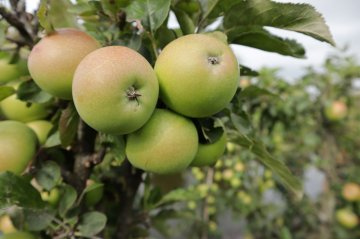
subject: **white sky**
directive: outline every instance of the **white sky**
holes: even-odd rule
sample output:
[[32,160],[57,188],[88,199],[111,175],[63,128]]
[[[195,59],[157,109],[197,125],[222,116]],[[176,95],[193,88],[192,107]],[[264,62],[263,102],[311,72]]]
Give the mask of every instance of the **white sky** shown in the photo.
[[[326,43],[315,40],[310,37],[297,33],[275,29],[268,29],[280,36],[295,39],[305,47],[307,59],[297,59],[280,55],[279,54],[266,52],[243,46],[233,46],[240,63],[255,69],[258,69],[263,66],[274,67],[281,67],[280,75],[289,78],[295,78],[302,74],[304,67],[311,65],[316,67],[321,65],[326,57],[330,54],[347,45],[349,46],[349,53],[354,54],[360,61],[360,16],[359,12],[360,8],[360,0],[346,0],[342,1],[330,0],[274,0],[280,2],[308,3],[314,6],[323,16],[329,26],[330,30],[337,45],[337,49]],[[27,0],[29,10],[37,8],[39,0]]]

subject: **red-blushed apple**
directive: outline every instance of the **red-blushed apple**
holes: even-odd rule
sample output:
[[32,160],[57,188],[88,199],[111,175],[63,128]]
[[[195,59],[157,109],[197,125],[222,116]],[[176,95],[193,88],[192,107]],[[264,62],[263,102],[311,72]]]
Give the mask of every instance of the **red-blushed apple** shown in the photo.
[[35,120],[37,121],[32,121],[26,124],[36,133],[36,134],[39,141],[40,145],[44,145],[47,139],[48,135],[50,131],[53,127],[53,125],[50,121],[44,120]]
[[0,172],[8,171],[12,172],[16,174],[21,174],[26,168],[35,155],[36,151],[37,143],[37,139],[35,133],[27,126],[23,123],[16,121],[1,121],[0,124]]
[[169,174],[179,172],[187,168],[196,155],[198,148],[198,136],[196,128],[194,124],[191,120],[171,111],[163,109],[156,109],[148,122],[139,130],[127,136],[126,149],[125,149],[128,159],[133,166],[151,172],[161,174]]
[[222,156],[225,151],[226,145],[227,140],[225,132],[224,132],[220,138],[216,141],[212,143],[204,144],[199,143],[199,146],[198,151],[194,159],[191,163],[190,166],[202,167],[203,166],[214,166],[217,160]]
[[77,66],[84,57],[91,52],[100,47],[100,44],[92,37],[86,33],[76,29],[68,28],[61,28],[43,38],[35,45],[30,54],[28,60],[28,66],[30,74],[38,86],[43,90],[57,97],[65,99],[71,99],[72,95],[72,90],[71,92],[73,76]]
[[342,191],[342,196],[348,201],[360,201],[360,185],[356,183],[352,182],[351,182],[344,184]]
[[82,119],[89,125],[96,130],[102,132],[121,135],[131,133],[143,126],[149,119],[155,108],[158,98],[159,85],[154,70],[145,58],[135,51],[129,48],[121,46],[109,46],[97,50],[91,53],[83,59],[76,70],[73,82],[73,99],[77,110]]
[[223,41],[211,35],[199,34],[190,34],[179,38],[169,43],[160,54],[155,64],[155,70],[158,77],[160,88],[160,97],[167,106],[173,110],[188,117],[198,118],[211,116],[226,107],[233,97],[237,89],[240,75],[238,63],[236,58],[230,47]]
[[341,120],[345,118],[348,112],[347,106],[343,101],[337,100],[333,102],[325,108],[325,114],[328,120],[333,121],[337,121]]

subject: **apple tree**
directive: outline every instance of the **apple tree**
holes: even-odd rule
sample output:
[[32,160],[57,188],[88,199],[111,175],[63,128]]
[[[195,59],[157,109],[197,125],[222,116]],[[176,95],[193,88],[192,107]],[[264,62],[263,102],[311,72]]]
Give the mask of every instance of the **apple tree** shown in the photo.
[[[300,181],[281,159],[273,156],[262,136],[260,125],[252,125],[250,119],[254,112],[245,103],[260,99],[265,95],[278,96],[259,84],[244,88],[239,77],[259,75],[257,71],[241,64],[230,45],[242,45],[291,57],[305,58],[305,50],[300,42],[274,35],[267,27],[297,32],[328,44],[335,45],[325,20],[311,5],[273,2],[269,0],[234,1],[194,0],[163,0],[155,1],[133,0],[42,0],[35,12],[27,12],[25,0],[1,1],[0,10],[1,73],[0,80],[1,120],[0,125],[0,213],[9,217],[18,232],[41,238],[123,238],[149,237],[164,229],[164,223],[172,217],[192,218],[194,215],[182,211],[181,204],[202,200],[210,200],[208,188],[216,191],[214,165],[225,149],[226,142],[231,142],[267,168],[287,191],[289,197],[301,198],[303,193]],[[172,187],[161,191],[161,185],[174,175],[185,174],[199,166],[206,168],[206,183],[199,188],[192,187],[190,181],[186,186]],[[208,230],[193,233],[192,237],[209,238]],[[29,137],[14,135],[21,128],[29,130]],[[249,194],[238,192],[239,197],[248,200]],[[221,176],[230,178],[231,171]],[[24,153],[34,151],[31,157]],[[237,170],[244,170],[239,163]],[[3,236],[10,239],[11,233]],[[340,106],[336,111],[343,111]]]

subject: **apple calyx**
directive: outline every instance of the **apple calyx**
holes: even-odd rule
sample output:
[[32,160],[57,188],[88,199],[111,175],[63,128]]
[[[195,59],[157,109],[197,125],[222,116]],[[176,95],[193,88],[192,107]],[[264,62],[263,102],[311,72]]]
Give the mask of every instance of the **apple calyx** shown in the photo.
[[141,95],[141,94],[137,92],[134,86],[131,86],[126,92],[126,96],[127,96],[129,100],[136,100],[138,103],[138,97],[142,96]]
[[210,56],[209,58],[208,56],[208,63],[212,64],[213,65],[219,64],[220,63],[219,58],[214,56]]

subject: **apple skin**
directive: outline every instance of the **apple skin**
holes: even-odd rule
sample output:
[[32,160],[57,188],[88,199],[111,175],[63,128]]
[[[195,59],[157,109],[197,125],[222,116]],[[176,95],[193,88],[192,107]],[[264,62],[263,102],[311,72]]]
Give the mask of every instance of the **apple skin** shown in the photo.
[[168,107],[177,112],[186,116],[197,118],[210,116],[222,110],[232,99],[237,89],[240,75],[238,63],[236,58],[230,47],[222,41],[212,36],[203,34],[190,34],[179,38],[173,41],[166,46],[160,54],[155,65],[155,69],[160,85],[160,97]]
[[56,29],[54,33],[46,36],[39,42],[35,45],[30,54],[28,60],[28,67],[31,76],[41,89],[57,97],[64,99],[71,99],[72,95],[71,91],[73,76],[77,66],[84,57],[91,52],[99,48],[100,44],[96,40],[86,33],[76,29],[66,28]]
[[61,193],[60,189],[57,187],[54,188],[49,191],[50,192],[45,191],[41,192],[41,196],[42,200],[49,203],[52,207],[56,207],[60,201]]
[[360,185],[356,183],[355,183],[350,182],[345,184],[342,190],[342,196],[348,201],[360,201]]
[[159,87],[155,72],[145,58],[135,51],[129,48],[121,46],[109,46],[97,50],[91,53],[82,60],[75,73],[73,84],[73,99],[77,110],[82,119],[89,125],[96,130],[102,132],[121,135],[130,133],[135,131],[144,125],[150,118],[155,108],[158,98]]
[[326,118],[331,121],[339,121],[345,118],[347,114],[348,110],[346,104],[343,102],[339,100],[332,102],[331,104],[326,107],[325,112]]
[[50,121],[42,120],[38,120],[34,121],[27,123],[27,126],[31,128],[35,133],[37,136],[40,145],[44,145],[47,139],[48,135],[50,131],[53,127],[53,125]]
[[0,124],[0,172],[8,171],[12,172],[16,174],[21,174],[25,169],[29,163],[33,158],[36,152],[37,144],[37,138],[34,132],[27,126],[23,123],[15,121],[8,121],[1,121]]
[[14,94],[1,101],[0,104],[1,109],[2,113],[6,118],[10,120],[14,120],[23,122],[27,122],[45,118],[48,114],[49,113],[45,104],[32,103],[30,106],[27,106],[27,102],[22,101],[16,98],[16,95]]
[[353,228],[355,228],[358,224],[358,218],[356,214],[350,210],[345,208],[341,209],[339,209],[337,210],[335,215],[338,222],[343,226],[350,229]]
[[[104,186],[102,183],[102,185],[98,187],[93,190],[90,191],[85,194],[85,198],[84,199],[87,206],[90,207],[94,206],[101,201],[102,198],[104,193]],[[89,186],[95,183],[95,181],[91,179],[88,179],[86,183],[87,185],[88,186]]]
[[15,232],[14,232],[0,236],[0,239],[35,239],[37,238],[33,235],[27,232],[21,231],[17,231]]
[[203,144],[199,143],[199,146],[198,151],[194,159],[191,163],[190,166],[202,167],[203,166],[214,166],[219,157],[220,157],[224,154],[226,146],[227,140],[226,135],[224,132],[223,134],[216,142],[208,144]]
[[170,174],[179,172],[187,168],[196,155],[198,148],[198,136],[196,128],[192,121],[182,116],[168,110],[162,109],[156,109],[150,119],[140,130],[128,135],[125,149],[128,159],[133,166],[147,171],[159,174]]
[[5,215],[0,216],[0,232],[4,233],[5,234],[11,233],[16,231],[16,229],[13,224],[11,219],[10,216],[5,214]]
[[28,73],[25,61],[22,59],[21,59],[15,64],[9,64],[9,58],[7,57],[5,57],[0,59],[0,73],[1,71],[0,78],[0,85],[6,84],[7,83],[13,80],[15,80],[21,76],[25,75]]

